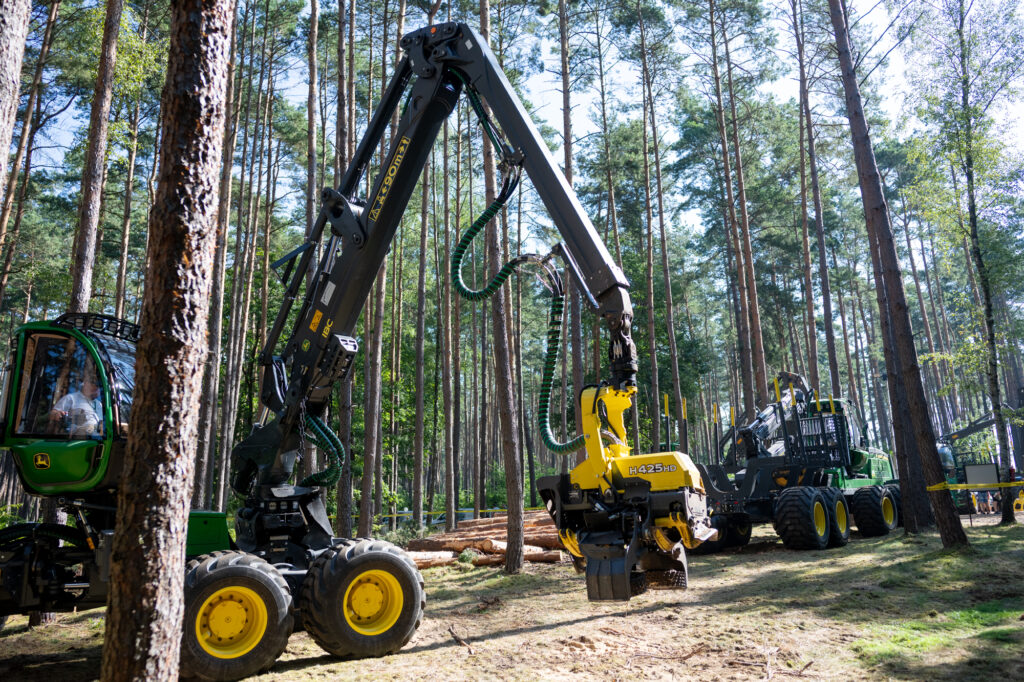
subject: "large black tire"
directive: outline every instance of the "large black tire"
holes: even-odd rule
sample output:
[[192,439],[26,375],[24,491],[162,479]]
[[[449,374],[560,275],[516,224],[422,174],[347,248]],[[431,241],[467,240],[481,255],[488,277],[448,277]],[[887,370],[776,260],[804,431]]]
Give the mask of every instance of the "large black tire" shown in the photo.
[[892,494],[895,505],[897,516],[897,525],[901,528],[904,524],[904,510],[902,502],[902,496],[900,486],[897,484],[890,484],[885,486]]
[[876,485],[860,488],[854,494],[850,506],[858,531],[865,537],[874,537],[886,535],[896,528],[898,523],[898,511],[891,490],[881,486]]
[[840,547],[848,544],[851,532],[849,507],[841,490],[834,488],[824,488],[823,493],[828,507],[829,529],[828,547]]
[[412,560],[402,550],[388,542],[364,539],[348,541],[329,549],[319,556],[308,571],[300,593],[299,606],[305,629],[317,644],[332,655],[348,659],[384,656],[399,651],[412,637],[420,625],[425,607],[423,579]]
[[716,539],[706,540],[690,551],[691,554],[698,555],[705,555],[715,553],[723,549],[728,546],[730,533],[729,520],[727,516],[719,514],[710,516],[711,525],[718,531],[718,535]]
[[744,516],[729,516],[728,531],[726,541],[726,547],[742,547],[749,544],[752,532],[752,525],[748,517]]
[[827,503],[821,491],[817,488],[802,486],[795,486],[783,490],[777,499],[773,523],[775,530],[787,548],[801,550],[816,549],[821,550],[827,547],[830,535],[828,522]]
[[206,680],[235,680],[265,671],[271,667],[284,651],[292,631],[291,596],[287,583],[278,570],[260,557],[242,552],[218,551],[189,562],[185,580],[185,609],[180,669],[182,677],[193,677]]

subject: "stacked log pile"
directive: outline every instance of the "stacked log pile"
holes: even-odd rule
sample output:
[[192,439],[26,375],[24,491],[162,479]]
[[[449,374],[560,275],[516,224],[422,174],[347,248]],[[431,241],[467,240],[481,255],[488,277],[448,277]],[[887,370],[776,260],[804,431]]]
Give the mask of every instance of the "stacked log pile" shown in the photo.
[[[406,551],[421,569],[454,563],[462,552],[469,551],[474,554],[473,566],[495,565],[504,563],[507,544],[507,516],[498,516],[491,518],[460,521],[457,530],[410,541]],[[525,560],[531,562],[557,563],[563,561],[562,544],[555,525],[546,511],[525,512],[524,519],[524,550]]]

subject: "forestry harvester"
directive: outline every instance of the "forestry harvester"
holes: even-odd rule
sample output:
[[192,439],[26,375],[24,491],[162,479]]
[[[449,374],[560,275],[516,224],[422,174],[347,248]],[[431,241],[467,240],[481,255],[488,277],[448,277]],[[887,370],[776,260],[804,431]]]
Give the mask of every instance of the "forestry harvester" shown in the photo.
[[[188,527],[182,674],[210,679],[234,679],[268,669],[281,654],[297,622],[330,654],[350,658],[387,655],[407,644],[419,626],[424,608],[423,580],[413,563],[400,549],[383,541],[335,538],[323,503],[323,490],[339,480],[342,443],[321,420],[334,386],[348,379],[358,347],[352,334],[442,124],[465,93],[499,156],[504,181],[498,198],[466,232],[451,258],[455,285],[462,295],[477,299],[490,295],[522,264],[538,266],[553,294],[540,415],[548,446],[567,453],[586,445],[588,458],[568,475],[541,481],[540,489],[569,549],[585,567],[590,598],[626,600],[647,584],[686,587],[686,551],[711,536],[701,478],[687,455],[676,452],[631,456],[621,415],[631,405],[637,369],[628,286],[481,35],[463,23],[446,23],[415,31],[401,39],[404,55],[338,188],[323,190],[320,213],[305,243],[274,264],[286,289],[262,353],[261,411],[252,433],[231,452],[230,488],[242,499],[232,540],[224,513],[192,512]],[[12,455],[26,491],[52,499],[74,519],[73,525],[28,522],[0,530],[0,615],[97,607],[106,603],[120,479],[132,406],[137,326],[99,314],[67,314],[55,320],[23,325],[12,341],[3,401],[2,444]],[[589,304],[606,320],[610,330],[610,382],[583,391],[584,433],[570,443],[554,443],[546,420],[562,314],[562,284],[555,260],[563,262]],[[470,292],[461,281],[460,266],[470,242],[508,199],[525,169],[564,240],[545,256],[524,255],[505,265],[484,289]],[[388,154],[366,200],[355,195],[373,154],[399,108],[402,112]],[[327,455],[329,467],[293,484],[293,471],[306,442],[313,442]]]

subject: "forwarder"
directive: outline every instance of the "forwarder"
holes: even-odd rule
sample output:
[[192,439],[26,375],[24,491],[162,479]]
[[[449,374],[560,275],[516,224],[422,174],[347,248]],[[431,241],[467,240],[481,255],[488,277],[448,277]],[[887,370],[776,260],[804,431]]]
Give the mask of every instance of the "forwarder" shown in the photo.
[[[235,518],[236,539],[230,539],[224,513],[193,512],[189,519],[182,675],[218,680],[241,678],[271,667],[298,623],[329,653],[350,659],[395,653],[413,637],[424,612],[423,580],[409,557],[388,542],[334,537],[323,502],[323,490],[338,481],[343,446],[321,419],[335,384],[348,380],[358,345],[352,334],[441,126],[465,92],[498,153],[504,180],[498,199],[467,231],[451,260],[457,290],[475,299],[492,294],[520,265],[538,265],[553,295],[540,415],[548,446],[567,453],[586,445],[589,458],[564,481],[542,489],[569,547],[587,560],[587,588],[594,599],[627,599],[645,585],[646,573],[665,586],[686,587],[686,551],[711,535],[701,479],[689,458],[678,452],[629,457],[622,417],[636,391],[637,355],[631,336],[632,309],[625,277],[608,252],[484,40],[465,23],[445,23],[413,32],[402,38],[403,57],[338,188],[323,190],[320,213],[305,243],[275,263],[286,292],[259,358],[262,371],[260,414],[252,433],[232,450],[230,484],[243,503]],[[32,494],[52,498],[74,518],[74,525],[27,523],[0,530],[0,617],[32,610],[63,611],[106,604],[117,499],[132,405],[137,326],[99,314],[71,314],[21,327],[12,342],[3,403],[2,444],[15,459],[22,485]],[[562,284],[554,260],[560,260],[610,328],[610,382],[584,391],[585,433],[569,443],[555,443],[548,427],[548,407],[562,314]],[[564,240],[548,256],[523,256],[506,265],[485,289],[470,292],[461,282],[460,265],[470,241],[507,201],[525,169]],[[356,196],[368,164],[400,106],[403,111],[386,159],[367,199]],[[308,440],[328,455],[329,467],[293,484],[294,466]],[[304,284],[306,289],[296,312],[291,310]]]
[[819,396],[799,375],[781,372],[775,381],[776,401],[761,411],[751,423],[728,430],[718,448],[724,454],[721,463],[696,464],[706,487],[712,524],[719,532],[717,537],[699,547],[703,554],[727,547],[744,545],[750,540],[752,524],[771,523],[786,547],[793,549],[821,549],[846,545],[854,522],[863,536],[885,535],[898,525],[901,511],[901,495],[888,454],[866,446],[866,436],[855,409],[847,400]]

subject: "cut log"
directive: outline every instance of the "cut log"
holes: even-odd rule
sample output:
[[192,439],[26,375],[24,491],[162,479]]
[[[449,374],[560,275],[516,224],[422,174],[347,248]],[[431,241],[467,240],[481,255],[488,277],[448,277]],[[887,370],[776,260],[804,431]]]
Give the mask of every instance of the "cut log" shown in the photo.
[[[507,547],[507,541],[494,539],[488,539],[483,542],[481,549],[488,553],[505,554]],[[545,549],[539,546],[525,545],[523,549],[525,554],[543,552]]]
[[470,537],[448,536],[443,535],[426,538],[419,538],[411,540],[408,544],[408,550],[415,551],[445,551],[460,552],[468,548],[475,548],[483,551],[483,543],[488,540],[489,536],[474,536]]
[[563,552],[555,550],[545,551],[544,550],[526,553],[524,557],[526,561],[537,563],[561,563],[563,560]]
[[[460,552],[465,549],[471,547],[487,551],[486,543],[497,541],[503,542],[507,541],[507,533],[503,529],[486,532],[468,534],[456,533],[436,535],[425,538],[418,538],[411,540],[408,544],[408,549],[412,551],[451,551]],[[557,532],[550,530],[530,530],[524,533],[524,544],[531,545],[548,549],[559,549],[563,547]]]
[[[559,551],[546,551],[531,547],[531,551],[524,554],[524,559],[529,562],[536,563],[562,563],[562,553]],[[503,564],[505,560],[505,554],[483,554],[473,559],[473,566],[487,566]]]
[[[469,532],[482,532],[486,530],[497,529],[503,529],[507,527],[507,517],[496,517],[487,519],[478,519],[459,522],[456,532],[460,533]],[[530,528],[553,527],[554,523],[550,516],[545,512],[530,516],[524,518],[524,528]]]
[[418,569],[428,568],[447,565],[457,562],[457,556],[454,552],[446,551],[441,551],[437,552],[406,552],[414,561]]

